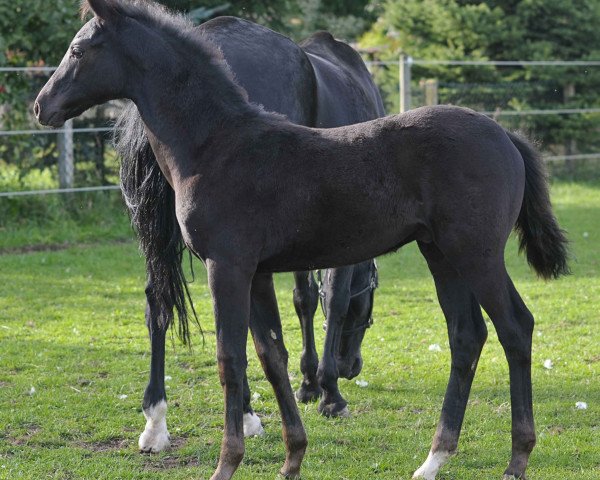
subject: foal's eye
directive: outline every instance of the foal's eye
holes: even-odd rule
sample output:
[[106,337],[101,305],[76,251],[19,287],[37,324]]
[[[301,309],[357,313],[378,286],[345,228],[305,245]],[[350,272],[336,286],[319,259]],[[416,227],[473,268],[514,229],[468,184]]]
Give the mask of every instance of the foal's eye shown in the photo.
[[78,48],[72,48],[71,51],[71,56],[75,58],[80,59],[83,55],[83,50],[82,50]]

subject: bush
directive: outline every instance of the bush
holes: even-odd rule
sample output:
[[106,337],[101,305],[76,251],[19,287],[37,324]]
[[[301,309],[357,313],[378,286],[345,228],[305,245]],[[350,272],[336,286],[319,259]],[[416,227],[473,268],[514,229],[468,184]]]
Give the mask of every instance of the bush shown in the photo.
[[[50,194],[4,197],[0,197],[0,250],[19,248],[34,245],[42,245],[84,242],[94,242],[101,240],[130,239],[133,235],[119,190],[67,194]],[[32,170],[20,176],[18,167],[0,163],[0,191],[20,191],[53,189],[57,187],[56,174],[49,168]]]

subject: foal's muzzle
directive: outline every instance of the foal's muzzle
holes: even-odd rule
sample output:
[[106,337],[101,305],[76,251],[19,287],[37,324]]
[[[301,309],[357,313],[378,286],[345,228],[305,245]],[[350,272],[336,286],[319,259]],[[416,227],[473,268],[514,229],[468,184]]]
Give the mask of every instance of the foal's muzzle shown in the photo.
[[39,123],[45,126],[49,126],[57,128],[63,126],[66,120],[65,113],[60,109],[54,108],[42,99],[40,95],[35,102],[33,109],[34,114]]

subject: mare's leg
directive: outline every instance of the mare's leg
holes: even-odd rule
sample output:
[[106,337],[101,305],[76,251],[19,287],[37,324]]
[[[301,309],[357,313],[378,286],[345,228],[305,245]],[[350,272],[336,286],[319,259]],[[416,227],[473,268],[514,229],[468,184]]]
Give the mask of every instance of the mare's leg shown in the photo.
[[325,271],[326,276],[331,275],[331,278],[323,282],[325,309],[327,317],[327,328],[323,355],[317,371],[317,375],[320,385],[323,390],[323,396],[317,410],[325,416],[349,416],[347,401],[342,397],[337,384],[339,375],[336,356],[339,350],[343,327],[348,311],[351,293],[350,289],[354,266],[348,266]]
[[230,480],[242,460],[244,453],[243,408],[244,378],[247,364],[246,349],[250,307],[250,286],[254,272],[252,268],[245,269],[236,264],[208,259],[206,263],[209,283],[213,300],[216,327],[217,353],[220,380],[223,387],[225,404],[224,427],[224,434],[218,466],[210,480]]
[[273,387],[281,413],[283,426],[283,436],[286,447],[286,458],[281,474],[287,478],[299,478],[301,464],[307,445],[307,437],[298,410],[288,375],[288,354],[284,344],[281,325],[273,283],[272,274],[265,274],[257,273],[254,277],[252,287],[250,326],[257,352],[267,378]]
[[258,436],[262,436],[264,432],[260,419],[253,410],[251,406],[251,395],[247,377],[247,375],[244,375],[243,392],[243,428],[245,437]]
[[487,330],[479,304],[468,286],[453,267],[449,264],[435,245],[418,243],[421,251],[427,261],[435,282],[438,298],[446,319],[452,359],[451,370],[440,418],[427,460],[415,473],[413,477],[433,480],[441,467],[456,450],[467,403],[478,360],[487,336]]
[[296,398],[300,401],[306,403],[318,399],[322,392],[317,380],[318,358],[315,343],[313,322],[315,313],[318,306],[318,288],[311,272],[305,271],[301,272],[294,272],[295,286],[293,297],[296,312],[299,318],[302,332],[303,348],[300,363],[300,368],[303,374],[303,380],[301,385],[296,394]]
[[150,378],[144,394],[143,405],[143,412],[147,422],[144,430],[138,441],[140,451],[146,453],[156,453],[170,447],[170,438],[166,422],[167,405],[164,378],[165,343],[166,331],[173,315],[172,307],[169,312],[160,312],[158,308],[151,278],[149,278],[146,289],[147,304],[146,309],[146,323],[148,328],[151,344],[151,355]]
[[525,472],[530,454],[535,445],[536,440],[533,415],[531,376],[531,351],[534,320],[514,286],[505,268],[502,248],[497,249],[500,253],[496,256],[485,257],[472,255],[468,256],[451,248],[446,251],[441,247],[448,261],[454,265],[469,285],[480,304],[488,314],[494,325],[508,361],[509,367],[512,422],[512,454],[510,462],[505,472],[505,478],[525,478]]

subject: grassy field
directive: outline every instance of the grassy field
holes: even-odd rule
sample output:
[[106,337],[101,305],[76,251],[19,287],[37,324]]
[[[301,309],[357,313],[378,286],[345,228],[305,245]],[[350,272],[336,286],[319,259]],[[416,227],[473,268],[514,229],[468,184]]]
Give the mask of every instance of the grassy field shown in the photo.
[[[203,268],[198,266],[192,290],[206,335],[205,345],[198,339],[190,352],[175,341],[168,345],[166,373],[170,406],[168,422],[174,445],[167,453],[150,456],[137,453],[137,438],[145,423],[139,406],[148,374],[149,351],[143,317],[143,262],[133,242],[104,242],[59,250],[28,253],[10,252],[0,256],[0,479],[175,479],[208,478],[216,465],[221,437],[223,403],[216,369],[212,314]],[[349,419],[331,420],[318,416],[315,404],[300,407],[310,440],[303,468],[303,479],[407,479],[426,457],[439,413],[449,370],[449,352],[444,322],[426,266],[413,245],[381,260],[373,327],[367,334],[363,351],[366,366],[358,378],[369,383],[361,388],[353,381],[339,383],[353,413]],[[537,280],[517,253],[514,238],[505,251],[510,273],[536,319],[533,356],[534,402],[539,440],[530,461],[529,480],[567,479],[600,480],[600,185],[559,183],[553,187],[554,208],[572,240],[573,276],[549,283]],[[510,457],[510,413],[507,364],[492,326],[474,383],[458,454],[440,473],[439,480],[499,479]],[[245,458],[236,479],[274,479],[284,459],[279,416],[272,392],[249,345],[249,375],[252,391],[259,395],[253,403],[266,429],[266,436],[247,440]],[[290,360],[290,378],[295,388],[299,384],[300,329],[292,305],[292,276],[277,275],[276,283]],[[110,230],[109,239],[129,237],[125,221],[121,231]],[[28,237],[15,232],[6,246],[15,249],[16,239]],[[60,229],[55,229],[52,243],[63,241]],[[580,411],[574,404],[586,401],[588,408]],[[441,352],[429,351],[431,344],[440,344]],[[543,368],[546,359],[553,361],[553,369]],[[87,238],[64,233],[68,239]],[[319,346],[324,333],[317,328]]]

